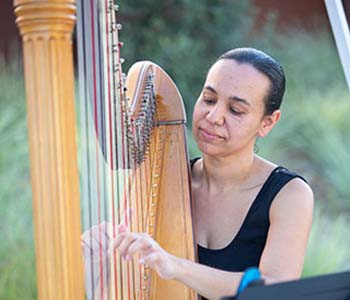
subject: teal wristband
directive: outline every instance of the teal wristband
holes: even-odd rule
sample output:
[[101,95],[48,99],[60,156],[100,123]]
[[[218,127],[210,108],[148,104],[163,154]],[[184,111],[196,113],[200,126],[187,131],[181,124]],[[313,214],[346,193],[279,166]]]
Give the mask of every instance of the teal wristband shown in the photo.
[[238,295],[247,287],[253,282],[261,279],[261,274],[258,268],[254,267],[252,267],[247,269],[246,269],[241,279],[239,286],[237,290],[237,295]]

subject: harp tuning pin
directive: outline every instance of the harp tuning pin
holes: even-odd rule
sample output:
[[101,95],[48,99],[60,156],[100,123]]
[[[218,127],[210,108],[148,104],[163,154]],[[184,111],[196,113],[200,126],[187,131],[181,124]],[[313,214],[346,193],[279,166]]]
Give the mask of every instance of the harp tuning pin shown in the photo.
[[[115,11],[119,11],[119,5],[115,4],[114,5],[114,9]],[[114,2],[112,1],[111,1],[112,3]]]
[[122,28],[122,25],[119,23],[112,22],[111,25],[111,31],[113,32],[118,30],[119,32]]

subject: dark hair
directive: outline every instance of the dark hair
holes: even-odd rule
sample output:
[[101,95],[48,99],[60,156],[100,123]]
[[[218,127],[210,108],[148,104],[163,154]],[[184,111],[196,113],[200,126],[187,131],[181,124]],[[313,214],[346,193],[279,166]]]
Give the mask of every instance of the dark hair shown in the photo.
[[284,72],[280,64],[275,61],[272,57],[261,51],[253,48],[236,48],[228,51],[219,57],[217,61],[224,59],[232,59],[239,63],[245,64],[249,64],[262,73],[268,77],[270,81],[270,88],[264,100],[265,102],[265,115],[271,115],[275,110],[279,109],[282,101],[285,90],[285,81],[286,81]]

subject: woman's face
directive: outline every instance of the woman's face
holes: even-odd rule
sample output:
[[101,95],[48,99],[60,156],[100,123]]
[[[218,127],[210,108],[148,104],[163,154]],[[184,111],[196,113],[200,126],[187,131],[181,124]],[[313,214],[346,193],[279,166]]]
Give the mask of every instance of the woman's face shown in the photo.
[[272,128],[275,122],[268,116],[264,116],[264,99],[270,87],[270,83],[269,78],[250,65],[246,64],[240,64],[233,60],[223,59],[214,64],[209,71],[202,91],[194,107],[193,120],[193,133],[199,148],[204,154],[224,157],[237,154],[243,151],[253,151],[256,137],[266,135]]

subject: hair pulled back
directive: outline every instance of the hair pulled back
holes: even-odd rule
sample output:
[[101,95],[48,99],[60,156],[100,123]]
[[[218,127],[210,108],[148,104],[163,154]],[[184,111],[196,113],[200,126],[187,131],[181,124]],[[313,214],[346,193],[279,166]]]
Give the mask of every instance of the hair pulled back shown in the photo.
[[275,110],[279,109],[282,102],[285,89],[285,81],[286,81],[284,72],[280,64],[275,61],[272,57],[261,51],[253,48],[237,48],[228,51],[219,57],[217,61],[224,59],[230,59],[234,60],[238,63],[245,64],[249,64],[257,70],[268,77],[270,81],[270,87],[268,92],[264,100],[265,102],[265,115],[271,115]]

